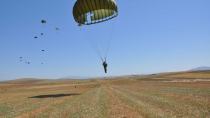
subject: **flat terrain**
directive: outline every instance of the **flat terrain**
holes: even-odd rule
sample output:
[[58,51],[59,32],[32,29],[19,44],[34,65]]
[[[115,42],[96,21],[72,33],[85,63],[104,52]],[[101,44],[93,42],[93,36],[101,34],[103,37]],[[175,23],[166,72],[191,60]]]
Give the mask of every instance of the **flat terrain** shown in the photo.
[[210,118],[210,71],[201,71],[199,72],[190,72],[168,73],[156,74],[144,76],[133,76],[121,77],[110,79],[79,80],[38,80],[28,79],[18,80],[0,83],[0,118],[78,118],[160,118],[175,118],[179,117],[190,118]]

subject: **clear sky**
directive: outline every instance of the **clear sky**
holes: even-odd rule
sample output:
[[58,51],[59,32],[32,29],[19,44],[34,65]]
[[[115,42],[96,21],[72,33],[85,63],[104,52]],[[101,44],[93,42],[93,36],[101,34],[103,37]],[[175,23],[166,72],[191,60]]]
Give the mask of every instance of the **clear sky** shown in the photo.
[[[100,60],[90,44],[93,43],[102,47],[105,46],[107,39],[111,40],[110,50],[108,54],[109,71],[109,75],[143,74],[160,72],[185,70],[200,66],[210,66],[210,0],[117,0],[119,11],[119,16],[111,21],[91,26],[78,27],[73,18],[72,14],[72,10],[75,0],[0,0],[0,80],[13,79],[24,77],[55,78],[73,76],[104,76]],[[32,63],[29,65],[19,61],[20,56]],[[41,19],[46,19],[47,23],[44,27],[40,22]],[[59,31],[55,31],[55,27],[60,27]],[[40,36],[40,32],[44,32],[44,36]],[[47,51],[41,53],[42,48]],[[34,39],[34,36],[38,36],[38,39]]]

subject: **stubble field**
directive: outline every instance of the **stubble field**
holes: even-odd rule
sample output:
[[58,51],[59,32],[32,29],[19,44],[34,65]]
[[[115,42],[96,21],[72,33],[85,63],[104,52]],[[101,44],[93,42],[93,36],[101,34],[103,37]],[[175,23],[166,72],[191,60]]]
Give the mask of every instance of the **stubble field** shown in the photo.
[[78,118],[160,118],[171,118],[175,117],[196,118],[210,118],[210,71],[203,71],[201,72],[190,72],[170,73],[156,74],[144,76],[131,76],[114,78],[104,79],[82,80],[19,80],[0,83],[0,118]]

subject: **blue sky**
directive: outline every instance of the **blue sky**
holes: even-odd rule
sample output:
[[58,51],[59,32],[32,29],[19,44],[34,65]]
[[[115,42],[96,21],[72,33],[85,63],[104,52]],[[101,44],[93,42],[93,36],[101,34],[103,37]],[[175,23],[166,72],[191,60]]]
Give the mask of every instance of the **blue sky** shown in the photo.
[[[2,0],[0,2],[0,53],[0,80],[13,79],[24,77],[51,78],[56,78],[70,76],[104,76],[100,60],[96,53],[91,46],[92,43],[97,44],[101,49],[106,48],[106,40],[111,40],[110,50],[108,54],[109,72],[107,76],[112,75],[140,74],[184,70],[200,66],[210,66],[210,4],[210,0],[121,0],[117,0],[119,11],[119,16],[113,20],[99,24],[90,26],[78,27],[73,18],[71,10],[76,0]],[[32,63],[29,65],[19,62],[20,56]],[[46,19],[48,23],[43,26],[40,22],[41,19]],[[42,31],[46,34],[42,37],[39,36]],[[61,31],[55,31],[55,27],[59,27]],[[43,48],[47,52],[40,52]],[[32,38],[37,35],[38,39]],[[44,61],[44,64],[39,64]]]

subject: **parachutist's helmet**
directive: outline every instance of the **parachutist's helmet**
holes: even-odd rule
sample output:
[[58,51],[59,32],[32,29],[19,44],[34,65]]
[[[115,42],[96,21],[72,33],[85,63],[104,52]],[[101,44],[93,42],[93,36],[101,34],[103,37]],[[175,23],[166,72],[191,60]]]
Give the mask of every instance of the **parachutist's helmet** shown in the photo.
[[118,14],[118,10],[117,5],[115,1],[116,0],[77,0],[73,8],[73,14],[75,21],[80,25],[78,26],[84,25],[88,25],[103,22],[111,19],[117,16]]

